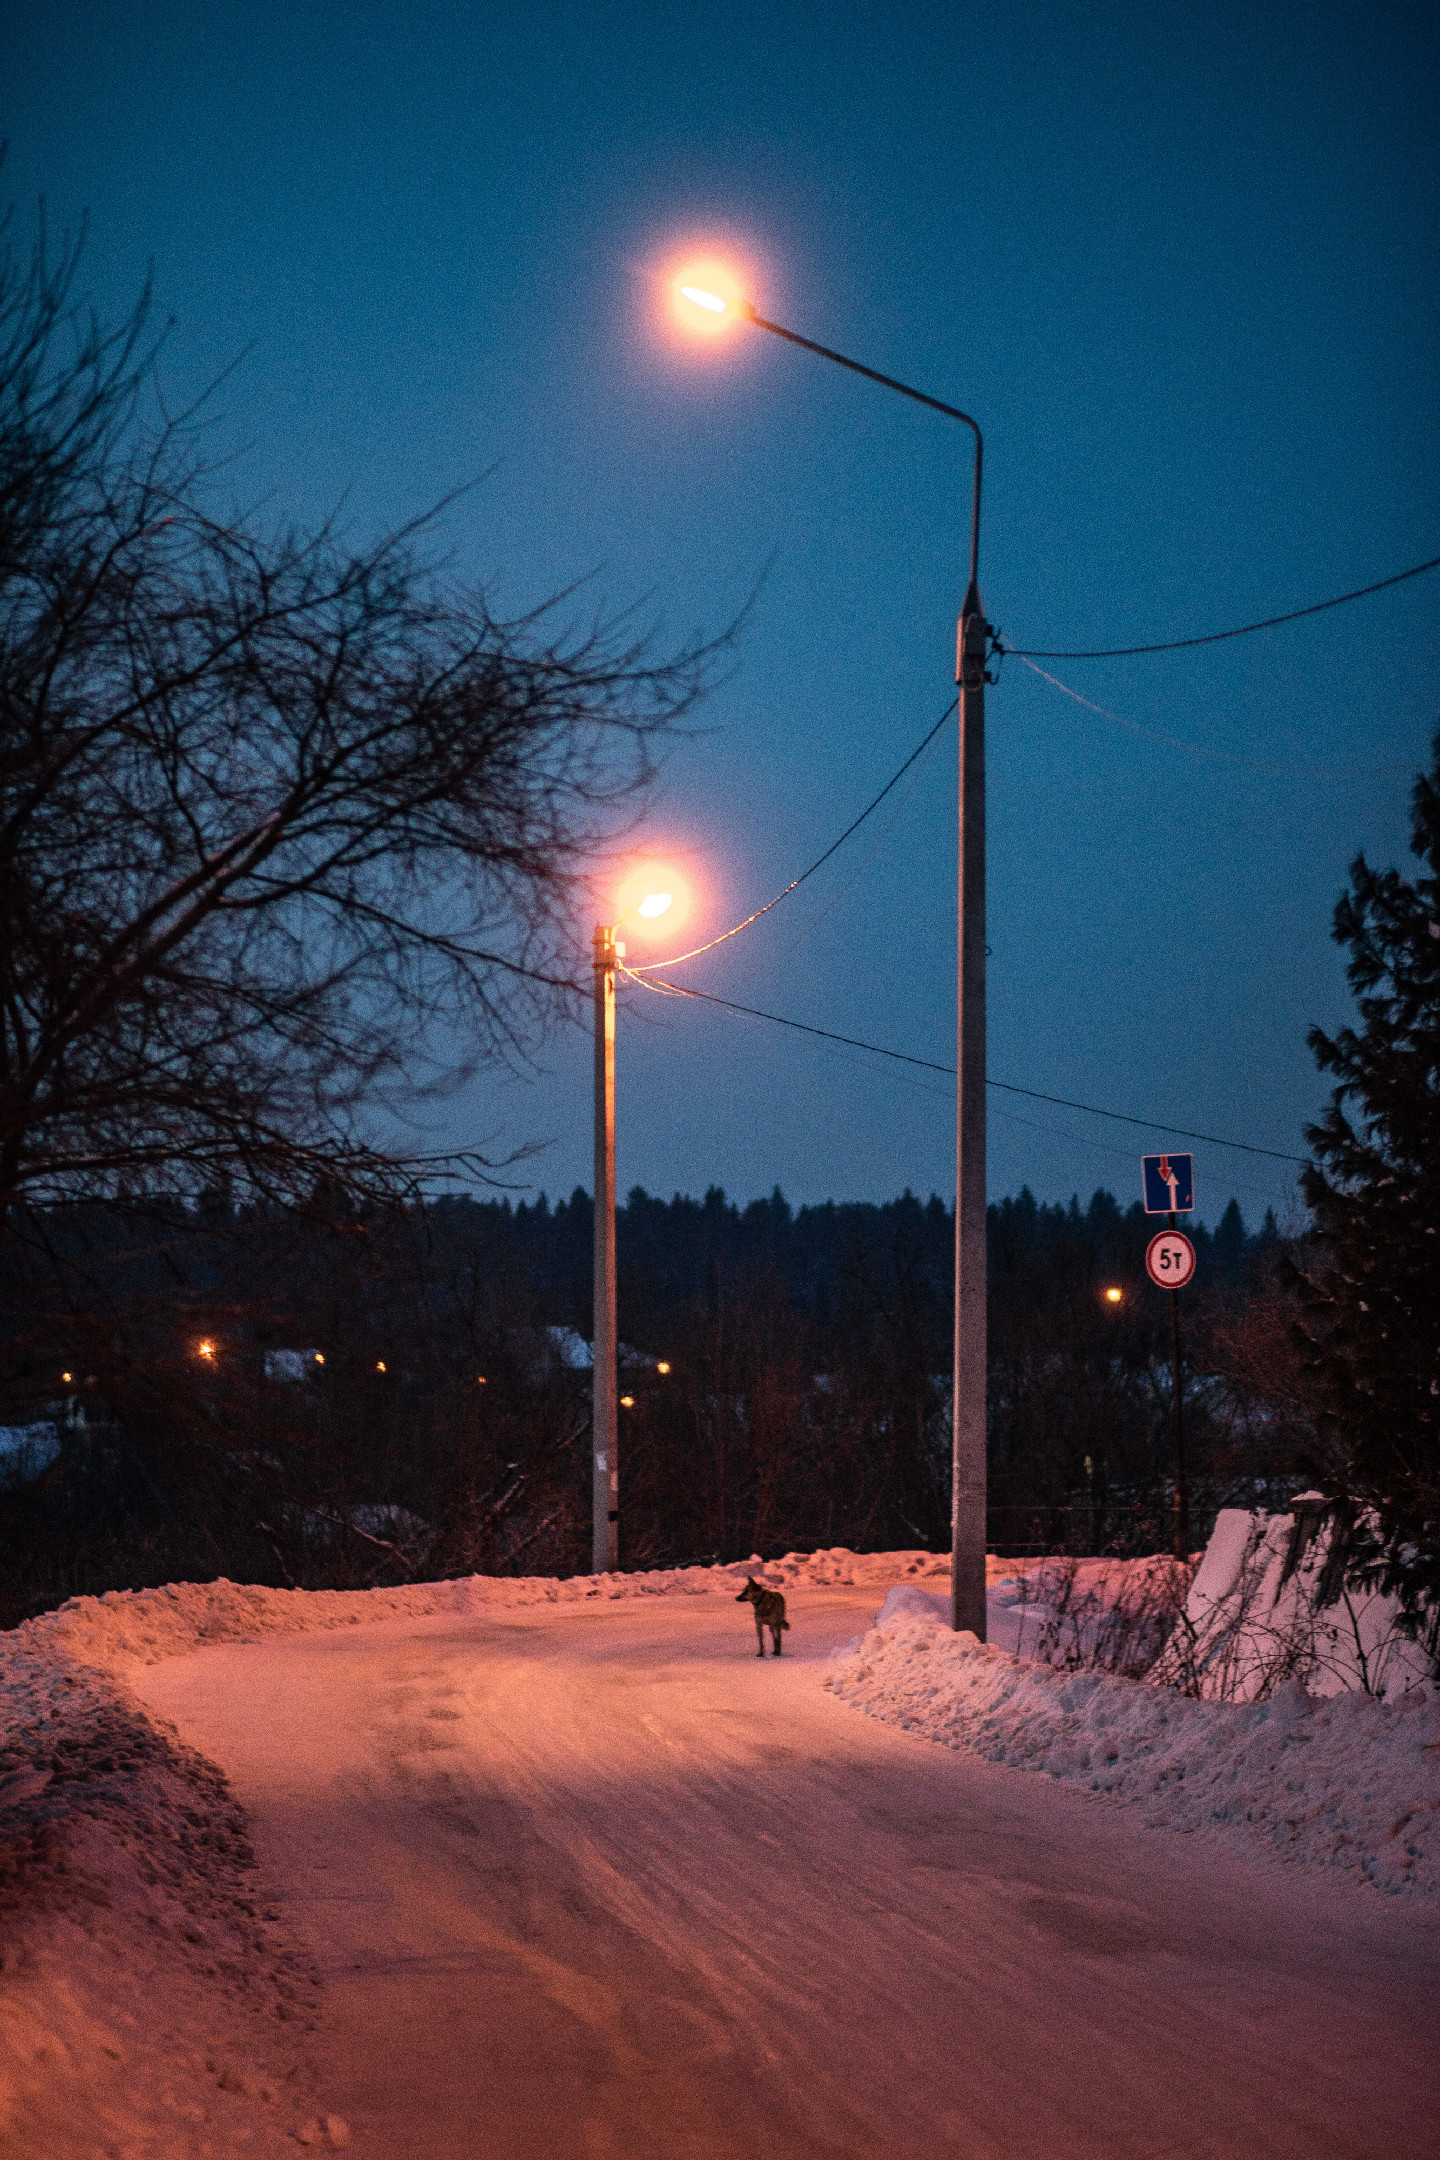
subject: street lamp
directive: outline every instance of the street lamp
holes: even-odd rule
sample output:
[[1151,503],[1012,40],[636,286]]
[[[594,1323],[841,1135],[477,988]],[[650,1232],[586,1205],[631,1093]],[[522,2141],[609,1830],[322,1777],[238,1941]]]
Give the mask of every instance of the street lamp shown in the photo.
[[[615,936],[627,917],[612,924],[595,926],[593,937],[594,1003],[594,1181],[592,1427],[593,1572],[613,1572],[618,1564],[618,1396],[615,1203],[615,972],[627,949]],[[671,910],[676,895],[657,880],[647,889],[643,884],[629,911],[647,923],[657,920]]]
[[956,1243],[952,1415],[952,1628],[970,1630],[983,1641],[986,1634],[986,1085],[984,692],[989,631],[978,590],[978,555],[983,449],[980,427],[970,415],[760,316],[748,300],[714,289],[718,281],[699,273],[677,281],[679,299],[694,311],[694,327],[712,330],[739,319],[966,426],[974,437],[969,573],[958,625],[956,673],[960,727],[956,1173]]

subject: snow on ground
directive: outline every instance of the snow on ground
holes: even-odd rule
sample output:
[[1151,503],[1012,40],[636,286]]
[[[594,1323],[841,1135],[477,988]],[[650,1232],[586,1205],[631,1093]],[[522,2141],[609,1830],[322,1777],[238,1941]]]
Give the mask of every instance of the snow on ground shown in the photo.
[[1229,1829],[1291,1860],[1331,1866],[1384,1891],[1440,1895],[1440,1690],[1416,1687],[1393,1705],[1359,1693],[1318,1701],[1292,1680],[1266,1702],[1234,1704],[1195,1700],[1154,1684],[1091,1670],[1066,1671],[1013,1653],[1002,1641],[1043,1610],[1019,1599],[1010,1583],[991,1589],[1000,1643],[950,1633],[946,1599],[906,1583],[888,1593],[873,1629],[834,1659],[825,1683],[840,1700],[924,1737],[1142,1808],[1145,1825],[1183,1831]]
[[1395,1701],[1427,1681],[1431,1664],[1421,1644],[1403,1633],[1398,1598],[1345,1581],[1328,1582],[1335,1530],[1331,1506],[1320,1493],[1298,1494],[1287,1512],[1272,1514],[1236,1509],[1221,1510],[1186,1602],[1184,1625],[1177,1630],[1156,1677],[1188,1681],[1186,1692],[1230,1701],[1263,1699],[1287,1679],[1300,1679],[1311,1695],[1325,1697],[1356,1691]]
[[[46,1651],[109,1671],[184,1653],[203,1644],[435,1614],[480,1615],[487,1609],[738,1590],[748,1574],[781,1589],[797,1584],[886,1588],[898,1579],[949,1575],[949,1556],[920,1552],[859,1554],[838,1548],[763,1563],[756,1554],[747,1562],[568,1578],[479,1576],[366,1591],[304,1591],[235,1584],[223,1578],[209,1585],[183,1584],[75,1598],[0,1638],[0,1662],[10,1646]],[[1003,1565],[991,1559],[992,1580]]]
[[948,1573],[948,1560],[928,1554],[855,1555],[840,1549],[774,1562],[561,1580],[478,1578],[361,1592],[299,1592],[218,1581],[78,1598],[0,1637],[0,2143],[31,2160],[191,2160],[191,2156],[337,2150],[350,2142],[346,2123],[324,2105],[306,2043],[316,1999],[305,1956],[255,1901],[244,1821],[218,1771],[146,1715],[127,1684],[127,1673],[208,1644],[409,1617],[655,1596],[734,1595],[749,1572],[781,1588],[799,1582],[876,1586]]
[[[1416,1688],[1396,1706],[1356,1695],[1318,1704],[1293,1682],[1266,1704],[1203,1703],[1142,1682],[1033,1662],[1066,1644],[1046,1578],[991,1559],[991,1645],[948,1631],[948,1557],[921,1552],[859,1555],[838,1549],[776,1561],[582,1578],[474,1578],[362,1592],[297,1592],[220,1582],[78,1598],[0,1638],[0,2135],[35,2160],[170,2160],[343,2148],[350,2132],[327,2104],[306,2046],[316,1997],[305,1954],[256,1902],[244,1821],[219,1772],[141,1710],[126,1675],[204,1645],[405,1618],[655,1597],[734,1597],[748,1573],[781,1590],[826,1585],[872,1588],[885,1599],[874,1628],[833,1661],[825,1683],[838,1699],[920,1735],[1141,1807],[1145,1823],[1180,1830],[1226,1828],[1292,1859],[1332,1866],[1384,1891],[1440,1894],[1440,1694]],[[1076,1582],[1090,1617],[1159,1563],[1085,1563]]]

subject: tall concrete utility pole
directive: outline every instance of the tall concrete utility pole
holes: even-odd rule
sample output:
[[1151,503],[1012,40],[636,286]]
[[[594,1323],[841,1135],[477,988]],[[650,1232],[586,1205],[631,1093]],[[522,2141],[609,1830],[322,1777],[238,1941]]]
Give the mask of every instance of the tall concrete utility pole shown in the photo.
[[986,1252],[986,897],[984,699],[988,631],[973,569],[958,628],[957,679],[959,686],[959,887],[954,1355],[952,1397],[952,1627],[986,1636],[987,1257]]
[[625,955],[612,927],[596,926],[593,936],[594,964],[594,1209],[592,1406],[593,1490],[593,1572],[614,1571],[618,1564],[618,1408],[615,1195],[615,1017],[616,961]]

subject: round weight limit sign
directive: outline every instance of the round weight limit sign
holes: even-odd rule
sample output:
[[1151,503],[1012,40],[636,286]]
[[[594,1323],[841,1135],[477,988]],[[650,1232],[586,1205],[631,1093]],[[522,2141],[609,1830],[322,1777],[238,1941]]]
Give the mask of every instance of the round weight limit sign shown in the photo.
[[1151,1280],[1162,1289],[1180,1289],[1192,1279],[1196,1265],[1196,1250],[1187,1235],[1175,1230],[1166,1230],[1153,1237],[1147,1248],[1146,1267]]

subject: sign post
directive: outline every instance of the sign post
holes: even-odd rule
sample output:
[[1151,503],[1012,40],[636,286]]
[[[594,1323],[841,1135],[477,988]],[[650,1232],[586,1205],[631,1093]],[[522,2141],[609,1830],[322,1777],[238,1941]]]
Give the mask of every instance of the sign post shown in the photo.
[[1168,1215],[1169,1227],[1151,1239],[1146,1254],[1146,1269],[1153,1283],[1170,1290],[1172,1322],[1172,1388],[1175,1428],[1175,1457],[1173,1554],[1178,1560],[1186,1557],[1190,1546],[1188,1487],[1184,1451],[1182,1358],[1180,1333],[1179,1290],[1194,1278],[1196,1251],[1190,1239],[1176,1227],[1176,1213],[1194,1210],[1194,1165],[1191,1153],[1142,1156],[1145,1212]]

